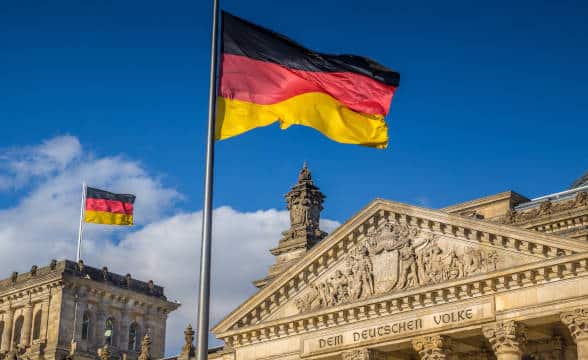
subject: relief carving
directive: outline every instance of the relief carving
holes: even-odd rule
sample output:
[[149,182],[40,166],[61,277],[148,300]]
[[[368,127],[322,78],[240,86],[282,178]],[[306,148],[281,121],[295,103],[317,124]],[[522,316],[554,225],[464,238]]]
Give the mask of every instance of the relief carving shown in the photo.
[[324,280],[314,282],[307,291],[295,300],[296,305],[301,313],[364,299],[374,296],[415,287],[434,284],[475,274],[495,270],[500,259],[495,251],[488,252],[483,249],[454,244],[445,246],[439,245],[439,236],[421,232],[418,228],[405,224],[388,222],[377,231],[372,233],[348,253],[339,266]]
[[484,335],[490,343],[495,354],[510,353],[523,353],[527,342],[526,325],[510,320],[508,321],[500,322],[487,326],[482,329]]
[[572,311],[562,313],[560,317],[563,324],[567,326],[574,340],[574,341],[583,340],[588,338],[588,308],[579,308]]
[[510,209],[504,217],[498,220],[499,223],[508,224],[514,224],[526,222],[538,218],[556,213],[581,207],[588,205],[588,192],[582,191],[577,193],[576,197],[571,200],[554,203],[548,200],[540,204],[539,207],[524,211],[518,211]]
[[451,338],[446,336],[436,335],[434,336],[425,336],[418,338],[412,339],[412,344],[414,349],[419,355],[421,360],[441,360],[448,359],[452,351],[452,343]]

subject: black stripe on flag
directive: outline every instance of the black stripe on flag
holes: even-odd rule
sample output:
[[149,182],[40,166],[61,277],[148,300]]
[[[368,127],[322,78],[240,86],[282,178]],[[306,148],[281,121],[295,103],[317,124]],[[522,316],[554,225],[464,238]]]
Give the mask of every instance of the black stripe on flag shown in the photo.
[[324,54],[312,51],[284,36],[223,11],[222,16],[222,53],[245,56],[252,59],[276,63],[292,69],[319,72],[352,72],[364,75],[391,86],[398,86],[400,77],[398,73],[368,58],[354,55],[336,55]]
[[86,198],[101,199],[120,201],[126,203],[134,203],[136,196],[131,194],[118,194],[95,188],[87,187],[86,190]]

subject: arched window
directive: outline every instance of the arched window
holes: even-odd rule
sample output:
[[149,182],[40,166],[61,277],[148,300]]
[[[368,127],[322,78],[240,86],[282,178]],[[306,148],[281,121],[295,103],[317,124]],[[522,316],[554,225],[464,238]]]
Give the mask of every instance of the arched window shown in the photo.
[[20,344],[21,340],[22,331],[24,319],[24,318],[21,314],[16,320],[14,324],[13,340],[15,344]]
[[82,320],[81,337],[82,340],[88,340],[89,336],[91,322],[90,318],[90,314],[88,311],[84,312]]
[[33,328],[33,340],[38,340],[40,337],[41,330],[42,312],[41,310],[38,310],[35,315],[34,319]]
[[138,344],[139,335],[138,333],[139,331],[137,323],[133,322],[130,326],[129,328],[128,347],[128,351],[137,351],[139,348],[139,342]]
[[4,326],[5,322],[4,321],[0,321],[0,348],[2,348],[2,341],[4,330],[5,324]]
[[112,346],[113,345],[114,331],[114,319],[112,318],[108,318],[105,323],[105,331],[104,335],[105,339],[105,343]]

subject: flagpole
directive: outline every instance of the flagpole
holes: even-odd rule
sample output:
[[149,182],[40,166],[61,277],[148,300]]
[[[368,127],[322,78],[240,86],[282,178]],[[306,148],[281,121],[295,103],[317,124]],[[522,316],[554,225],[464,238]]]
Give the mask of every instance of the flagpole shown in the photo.
[[204,202],[202,222],[202,234],[198,301],[197,318],[196,360],[207,360],[208,356],[208,344],[210,285],[212,219],[213,191],[214,149],[216,99],[217,67],[217,42],[218,28],[219,0],[212,0],[212,18],[209,87],[208,108],[208,125],[206,149],[204,188]]
[[82,241],[83,235],[83,228],[85,211],[86,189],[86,185],[85,180],[82,184],[82,193],[80,210],[80,214],[79,229],[77,247],[76,258],[76,262],[79,262],[81,259]]

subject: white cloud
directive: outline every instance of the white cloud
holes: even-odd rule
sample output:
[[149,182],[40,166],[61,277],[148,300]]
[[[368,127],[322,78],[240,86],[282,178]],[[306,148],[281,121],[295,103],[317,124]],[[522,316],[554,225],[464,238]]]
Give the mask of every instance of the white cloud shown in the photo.
[[[22,265],[45,264],[52,258],[74,258],[79,214],[81,181],[86,180],[92,185],[118,192],[130,192],[138,194],[135,213],[140,226],[132,229],[94,225],[86,226],[84,245],[85,262],[94,267],[108,266],[113,272],[132,273],[133,277],[145,280],[151,279],[165,287],[166,294],[170,300],[179,300],[183,306],[168,319],[167,352],[171,354],[179,350],[183,342],[183,330],[188,322],[194,325],[199,264],[201,212],[182,213],[174,210],[174,203],[182,197],[177,191],[166,187],[144,170],[140,163],[118,156],[94,157],[85,153],[75,137],[65,136],[48,140],[41,145],[4,151],[0,156],[0,189],[21,188],[30,182],[21,177],[37,179],[26,194],[14,206],[0,210],[0,261],[6,276],[13,270],[24,271],[29,270]],[[243,213],[230,207],[220,207],[214,213],[212,276],[212,324],[256,291],[251,282],[264,276],[273,259],[268,250],[277,244],[281,232],[289,226],[288,212],[271,209]],[[336,221],[324,220],[322,227],[329,232],[339,225]],[[50,165],[44,166],[41,159],[48,161]]]
[[25,185],[35,177],[48,176],[64,169],[77,157],[81,154],[81,145],[77,138],[67,135],[50,139],[37,146],[6,150],[0,155],[0,166],[5,174],[0,177],[0,189],[18,188]]

